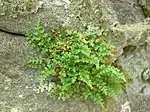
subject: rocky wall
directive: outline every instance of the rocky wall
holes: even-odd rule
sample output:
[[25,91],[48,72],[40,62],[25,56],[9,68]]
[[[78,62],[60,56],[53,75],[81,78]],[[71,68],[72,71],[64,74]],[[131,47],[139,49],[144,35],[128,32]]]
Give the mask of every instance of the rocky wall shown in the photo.
[[145,15],[142,8],[140,4],[146,3],[145,6],[149,10],[149,2],[145,0],[146,2],[138,0],[69,0],[0,0],[0,69],[0,112],[69,112],[103,112],[103,111],[90,102],[80,101],[57,101],[48,97],[50,92],[46,91],[38,93],[39,81],[39,72],[36,70],[30,69],[25,66],[25,61],[30,55],[34,55],[33,51],[28,46],[24,36],[27,29],[32,27],[29,25],[33,25],[39,18],[43,23],[46,29],[54,28],[58,28],[65,25],[73,29],[84,30],[88,25],[92,25],[99,26],[101,23],[100,18],[103,17],[108,20],[111,25],[108,34],[108,40],[117,47],[118,53],[117,52],[118,63],[130,74],[134,81],[126,86],[126,93],[125,93],[118,97],[116,104],[111,102],[106,111],[107,112],[125,112],[124,109],[131,109],[131,112],[150,112],[150,105],[149,107],[150,99],[150,69],[150,42],[150,24],[149,19],[145,20]]

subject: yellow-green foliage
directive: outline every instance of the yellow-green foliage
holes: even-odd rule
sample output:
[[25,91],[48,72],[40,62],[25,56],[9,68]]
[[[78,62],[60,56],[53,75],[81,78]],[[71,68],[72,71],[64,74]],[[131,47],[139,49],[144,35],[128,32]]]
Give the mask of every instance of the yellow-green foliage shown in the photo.
[[60,99],[77,98],[86,99],[90,99],[100,106],[104,106],[108,99],[116,97],[124,88],[126,80],[124,73],[119,69],[114,66],[109,62],[109,58],[115,51],[114,47],[107,43],[103,38],[105,37],[104,33],[105,31],[101,29],[93,29],[89,28],[86,32],[70,31],[63,28],[59,31],[53,31],[49,34],[45,33],[43,28],[39,22],[38,22],[34,30],[29,31],[27,35],[27,39],[34,49],[38,52],[39,56],[29,60],[29,65],[32,67],[39,68],[41,71],[41,84],[43,84],[46,79],[50,80],[50,81],[55,83],[55,87],[53,89],[53,95]]

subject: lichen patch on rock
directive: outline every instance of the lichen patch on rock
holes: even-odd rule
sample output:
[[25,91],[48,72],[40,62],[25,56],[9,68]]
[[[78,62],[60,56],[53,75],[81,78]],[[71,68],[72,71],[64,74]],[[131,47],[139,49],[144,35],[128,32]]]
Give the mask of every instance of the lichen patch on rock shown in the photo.
[[36,13],[42,6],[42,1],[32,0],[2,0],[1,3],[2,12],[0,12],[0,15],[9,15],[11,17],[16,18],[18,16],[25,16],[29,14]]

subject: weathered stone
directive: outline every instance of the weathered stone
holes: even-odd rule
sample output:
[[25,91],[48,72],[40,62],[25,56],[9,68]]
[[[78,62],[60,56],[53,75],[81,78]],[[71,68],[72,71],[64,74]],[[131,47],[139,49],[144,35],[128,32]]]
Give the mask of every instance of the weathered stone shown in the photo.
[[[115,55],[120,58],[118,59],[119,63],[133,78],[133,82],[127,86],[126,93],[118,97],[116,104],[111,102],[108,103],[113,104],[107,107],[107,112],[124,112],[123,109],[131,108],[132,112],[150,112],[150,105],[149,107],[150,100],[150,55],[150,22],[148,21],[142,23],[144,17],[138,4],[138,3],[142,3],[145,8],[149,10],[149,4],[144,4],[149,0],[142,0],[142,2],[138,2],[137,0],[92,0],[0,0],[0,29],[9,32],[20,34],[25,34],[26,30],[29,26],[26,24],[30,23],[34,24],[36,20],[40,19],[44,24],[45,27],[50,28],[58,28],[63,25],[67,25],[68,27],[76,29],[81,30],[85,29],[88,25],[94,25],[99,26],[102,15],[105,16],[112,25],[109,31],[108,40],[117,47],[118,53]],[[27,57],[34,54],[29,49],[26,41],[23,36],[16,36],[5,33],[0,32],[0,111],[5,112],[49,112],[94,112],[101,111],[96,106],[89,102],[85,103],[80,101],[59,101],[53,100],[48,97],[49,92],[45,91],[37,93],[37,87],[39,87],[39,72],[35,70],[28,69],[23,65]],[[127,23],[133,23],[131,24],[125,24]],[[27,11],[24,9],[29,9]],[[28,3],[31,2],[32,4]]]
[[69,0],[40,0],[42,1],[34,0],[10,0],[10,2],[6,1],[7,0],[3,0],[1,1],[0,10],[0,29],[3,30],[10,32],[21,34],[25,34],[27,28],[31,28],[26,24],[28,23],[32,23],[32,25],[39,19],[43,22],[45,27],[50,28],[58,28],[61,26],[66,25],[72,28],[81,30],[88,26],[89,25],[100,25],[100,19],[105,12],[106,10],[106,16],[108,16],[108,18],[112,23],[116,21],[122,24],[129,23],[133,23],[140,22],[142,21],[144,17],[140,11],[140,9],[137,5],[137,1],[132,1],[132,2],[128,0],[123,1],[119,0],[100,0],[102,1],[96,0]]
[[130,51],[125,54],[127,55],[123,55],[119,58],[121,66],[130,74],[132,74],[132,79],[133,79],[132,83],[127,86],[127,93],[128,99],[131,105],[132,111],[133,112],[149,112],[150,108],[150,106],[148,105],[150,101],[150,81],[146,79],[147,80],[143,80],[143,76],[144,74],[149,75],[150,63],[150,50],[149,48],[150,44],[140,46],[136,49],[134,51]]
[[132,46],[134,47],[135,45],[135,48],[141,46],[139,45],[144,45],[145,43],[149,43],[150,41],[150,24],[146,23],[135,23],[137,24],[133,24],[119,25],[110,27],[107,38],[107,40],[111,43],[116,46],[118,53],[116,55],[117,57],[123,54],[126,51],[123,51],[123,49],[129,46],[129,47]]
[[138,6],[137,1],[138,0],[102,0],[106,9],[107,10],[109,15],[110,15],[110,20],[111,18],[112,22],[116,21],[120,21],[118,22],[122,24],[131,23],[137,23],[143,21],[144,17],[141,12],[141,8]]
[[[6,8],[8,10],[5,10],[5,8],[7,5],[6,3],[5,5],[6,0],[2,1],[2,3],[4,5],[0,5],[0,13],[2,13],[5,15],[0,15],[0,29],[6,31],[15,33],[20,34],[25,34],[28,27],[29,28],[30,28],[29,24],[32,25],[30,24],[34,25],[34,23],[40,19],[44,24],[45,26],[49,26],[49,28],[57,28],[63,24],[67,19],[67,9],[65,9],[68,5],[65,1],[61,1],[61,4],[56,3],[54,0],[45,0],[39,1],[33,0],[33,3],[32,0],[25,0],[19,2],[18,0],[12,0],[8,5],[8,8],[10,3],[10,9]],[[28,2],[26,4],[26,1],[28,1],[32,3],[30,4],[33,5],[34,5],[36,6],[31,7],[31,9],[26,12],[27,9],[23,9],[23,10],[22,14],[20,11],[21,6],[23,5],[23,7],[27,7],[29,5]],[[13,8],[17,8],[17,10],[15,9],[11,9],[11,7]],[[36,2],[38,5],[35,5]],[[11,11],[9,10],[13,10],[13,12]],[[16,1],[16,5],[15,3]],[[20,6],[18,5],[22,5]],[[14,19],[13,17],[14,15]],[[16,6],[13,6],[14,5]],[[11,13],[13,14],[10,14]]]
[[146,17],[150,17],[150,1],[148,0],[139,0],[138,3],[139,5],[142,9],[143,13],[145,16]]
[[70,3],[68,9],[68,21],[64,24],[71,28],[79,30],[84,30],[86,29],[88,25],[92,25],[99,26],[100,24],[100,19],[102,16],[102,6],[101,1],[97,0],[70,0]]
[[2,7],[0,11],[1,11],[0,14],[1,15],[6,15],[10,17],[15,18],[18,16],[24,16],[29,14],[36,13],[39,9],[40,8],[42,7],[42,2],[40,2],[36,0],[16,0],[18,1],[14,0],[10,0],[8,1],[6,0],[2,0],[1,3],[1,7]]

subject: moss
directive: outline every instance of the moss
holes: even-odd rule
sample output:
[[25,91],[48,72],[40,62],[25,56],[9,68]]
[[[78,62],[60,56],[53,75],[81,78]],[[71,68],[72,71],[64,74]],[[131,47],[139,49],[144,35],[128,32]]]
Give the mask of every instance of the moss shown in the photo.
[[22,15],[20,16],[25,16],[32,13],[36,13],[39,8],[37,0],[2,0],[2,10],[1,15],[7,15],[11,17],[16,18],[16,17]]

